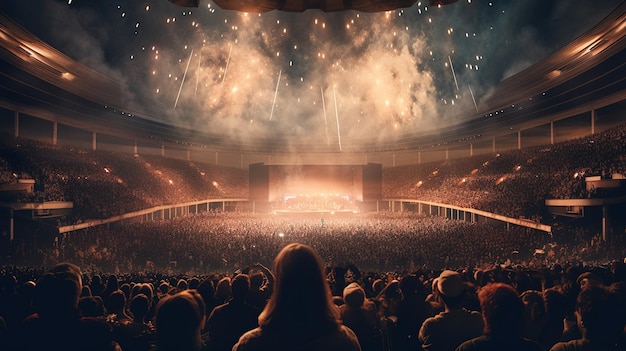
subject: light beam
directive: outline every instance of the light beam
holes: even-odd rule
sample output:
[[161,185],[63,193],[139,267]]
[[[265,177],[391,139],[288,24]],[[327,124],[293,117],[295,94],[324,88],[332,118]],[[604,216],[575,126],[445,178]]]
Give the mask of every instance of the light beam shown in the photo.
[[175,101],[174,108],[174,110],[177,106],[178,101],[180,96],[185,79],[188,71],[189,66],[193,53],[193,49],[192,49],[190,54],[186,68],[183,76],[179,90]]

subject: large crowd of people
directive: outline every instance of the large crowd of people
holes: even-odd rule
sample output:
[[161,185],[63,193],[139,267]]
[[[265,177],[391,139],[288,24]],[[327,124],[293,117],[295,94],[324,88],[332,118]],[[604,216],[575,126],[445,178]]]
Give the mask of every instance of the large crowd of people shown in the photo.
[[217,198],[248,198],[248,171],[243,169],[213,165],[157,156],[106,152],[56,146],[23,138],[16,138],[7,134],[0,136],[0,179],[6,179],[5,183],[15,182],[19,179],[35,179],[35,192],[20,194],[15,201],[22,202],[65,201],[73,202],[73,214],[65,220],[70,224],[84,220],[107,218],[156,206]]
[[556,265],[541,270],[499,265],[484,268],[432,269],[421,267],[405,272],[366,272],[353,265],[343,267],[327,265],[317,249],[302,243],[288,243],[277,249],[271,268],[257,262],[231,273],[211,274],[170,274],[163,272],[102,273],[85,271],[81,266],[66,262],[44,269],[12,266],[3,269],[0,293],[0,346],[4,350],[78,349],[141,351],[166,350],[356,350],[379,351],[410,350],[490,350],[501,349],[542,351],[581,350],[625,350],[626,300],[623,287],[626,282],[626,263],[616,261],[606,266]]
[[[21,202],[54,201],[73,201],[75,214],[66,220],[70,224],[78,220],[105,218],[154,206],[225,197],[248,198],[248,173],[247,169],[218,166],[157,156],[126,154],[61,147],[3,134],[0,144],[0,178],[3,184],[14,182],[18,179],[31,178],[36,181],[36,191],[22,195],[16,200]],[[589,176],[609,177],[615,174],[622,176],[626,175],[626,157],[623,153],[622,142],[626,133],[626,126],[622,125],[590,136],[556,144],[438,162],[383,168],[383,198],[417,199],[482,210],[516,218],[521,217],[539,220],[547,215],[544,201],[551,198],[559,199],[588,198],[604,194],[595,189],[587,190],[585,178]]]
[[[478,155],[468,158],[389,168],[383,172],[383,196],[387,198],[412,198],[470,208],[478,209],[511,217],[541,218],[546,215],[544,203],[545,199],[565,199],[590,198],[598,195],[596,190],[587,190],[585,180],[589,176],[600,176],[605,179],[615,174],[622,176],[626,175],[626,156],[623,150],[623,141],[626,137],[626,126],[622,125],[602,132],[577,139],[552,145],[534,147],[494,154]],[[625,192],[622,188],[620,196]]]
[[[314,212],[305,215],[259,214],[210,210],[164,220],[96,226],[59,235],[52,226],[18,218],[16,236],[0,251],[1,281],[0,291],[0,350],[38,350],[44,348],[122,350],[244,350],[271,345],[272,349],[292,349],[433,350],[469,350],[522,347],[529,350],[624,350],[624,295],[626,245],[621,218],[615,218],[609,237],[600,237],[600,221],[585,219],[559,221],[546,211],[545,199],[608,196],[586,187],[585,176],[626,175],[626,158],[623,147],[626,127],[622,126],[591,136],[559,144],[454,160],[383,169],[383,197],[410,198],[483,210],[516,218],[552,221],[553,233],[502,224],[458,220],[409,212],[346,213]],[[118,215],[155,206],[216,198],[246,198],[248,194],[248,170],[145,155],[131,155],[57,147],[8,135],[0,140],[0,179],[4,185],[25,178],[35,179],[35,192],[19,194],[17,202],[73,201],[75,214],[63,219],[65,224]],[[291,204],[297,211],[320,210],[320,204],[307,200]],[[308,294],[289,285],[306,283],[307,288],[330,292]],[[315,311],[296,313],[312,300],[317,299]],[[616,318],[599,316],[600,311],[618,311]],[[343,209],[333,201],[323,209]],[[304,316],[317,319],[314,329]],[[285,337],[285,324],[293,332]]]
[[354,214],[275,215],[210,211],[171,219],[142,223],[132,223],[121,226],[97,226],[59,236],[43,235],[36,240],[16,239],[11,257],[3,263],[37,266],[49,266],[55,262],[67,260],[81,265],[90,271],[123,272],[140,270],[205,273],[210,272],[231,272],[254,262],[269,264],[277,251],[287,242],[296,241],[315,246],[327,263],[345,266],[351,264],[370,271],[409,271],[424,265],[434,268],[478,266],[497,264],[520,264],[530,268],[556,264],[603,264],[626,256],[626,247],[623,236],[613,236],[605,243],[594,231],[581,231],[572,236],[574,229],[563,228],[550,234],[521,227],[453,220],[444,217],[421,215],[410,212],[389,212]]

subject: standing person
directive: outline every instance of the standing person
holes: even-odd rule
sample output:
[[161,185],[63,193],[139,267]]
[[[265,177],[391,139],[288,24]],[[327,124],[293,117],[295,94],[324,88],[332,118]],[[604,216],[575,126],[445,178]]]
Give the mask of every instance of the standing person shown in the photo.
[[304,244],[292,243],[283,248],[275,258],[274,267],[276,278],[275,287],[270,299],[258,319],[259,327],[245,333],[234,347],[232,351],[265,350],[299,350],[350,351],[361,350],[358,340],[353,331],[341,324],[338,309],[333,303],[327,283],[321,259],[313,248]]
[[591,284],[584,287],[577,298],[576,309],[575,313],[578,326],[582,333],[582,338],[565,342],[556,343],[550,350],[553,351],[589,351],[602,350],[604,351],[625,350],[626,346],[619,343],[621,335],[624,330],[625,320],[623,313],[619,313],[623,308],[623,301],[619,301],[616,295],[604,286],[595,284]]
[[260,311],[255,307],[247,303],[246,298],[250,289],[250,277],[246,274],[239,274],[231,280],[231,284],[232,298],[227,302],[214,308],[208,317],[206,330],[208,330],[209,340],[208,348],[212,351],[230,351],[234,345],[244,333],[258,326],[257,322]]
[[36,312],[25,319],[18,328],[14,342],[14,349],[22,351],[58,350],[71,351],[88,350],[119,351],[120,347],[113,339],[112,331],[103,319],[97,318],[81,317],[78,308],[79,297],[82,290],[82,274],[79,267],[73,264],[65,262],[57,264],[43,275],[36,283],[35,300]]
[[201,296],[194,290],[184,290],[173,295],[168,296],[160,300],[156,308],[155,320],[157,337],[157,351],[197,351],[206,350],[206,347],[201,338],[201,331],[205,323],[204,303]]
[[248,303],[258,308],[259,311],[263,310],[273,290],[275,278],[270,269],[259,263],[258,263],[244,269],[241,273],[247,274],[250,278],[250,291],[247,298]]
[[344,304],[339,307],[342,322],[356,334],[363,351],[380,351],[382,347],[382,342],[380,332],[380,320],[377,313],[375,304],[370,300],[365,298],[365,291],[358,283],[352,282],[344,288],[343,293]]
[[409,349],[414,350],[419,349],[420,345],[418,337],[418,332],[421,326],[426,319],[431,316],[431,306],[426,300],[427,295],[426,288],[421,280],[416,275],[413,274],[402,277],[399,282],[399,286],[402,296],[396,305],[396,310],[395,314],[397,318],[396,326],[394,330],[393,348],[403,350]]
[[424,351],[453,351],[463,342],[481,335],[484,326],[481,314],[475,311],[469,311],[463,308],[463,304],[466,294],[466,285],[462,278],[461,274],[450,270],[444,270],[435,281],[433,285],[434,293],[442,303],[444,311],[436,315],[425,320],[420,329],[418,336]]
[[480,303],[484,324],[484,330],[483,335],[470,340],[466,341],[459,346],[455,351],[543,351],[540,345],[528,339],[521,337],[524,306],[522,301],[518,293],[512,286],[502,283],[492,283],[481,288],[478,295]]

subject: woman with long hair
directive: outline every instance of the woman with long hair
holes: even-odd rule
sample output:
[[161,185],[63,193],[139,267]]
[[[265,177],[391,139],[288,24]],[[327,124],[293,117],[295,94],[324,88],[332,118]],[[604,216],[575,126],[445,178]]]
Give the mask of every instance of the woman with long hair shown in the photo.
[[333,304],[320,257],[312,247],[302,244],[292,243],[283,248],[276,257],[274,263],[274,270],[276,278],[274,290],[265,308],[259,316],[259,327],[245,333],[234,347],[232,351],[265,350],[322,350],[327,351],[340,350],[344,351],[361,350],[358,340],[354,332],[340,323],[338,307]]

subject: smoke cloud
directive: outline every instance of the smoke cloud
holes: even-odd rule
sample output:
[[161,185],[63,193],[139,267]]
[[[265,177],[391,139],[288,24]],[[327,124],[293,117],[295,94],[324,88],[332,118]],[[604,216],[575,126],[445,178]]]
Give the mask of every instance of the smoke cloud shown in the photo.
[[439,8],[420,5],[402,10],[371,14],[354,12],[328,13],[312,10],[301,13],[268,12],[262,15],[221,10],[210,1],[202,1],[198,9],[179,8],[164,0],[111,2],[31,0],[0,5],[0,9],[57,49],[120,82],[127,91],[129,106],[115,106],[143,117],[163,121],[185,128],[223,135],[243,143],[255,140],[284,140],[286,150],[290,142],[320,145],[336,151],[352,144],[367,141],[375,145],[389,144],[411,134],[427,131],[476,115],[481,99],[489,95],[500,81],[519,72],[563,46],[604,17],[620,1],[546,1],[462,1]]

